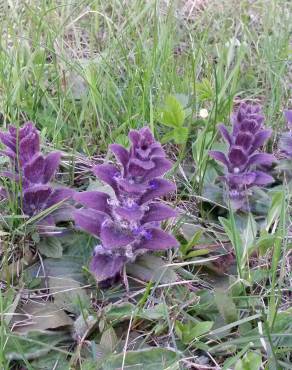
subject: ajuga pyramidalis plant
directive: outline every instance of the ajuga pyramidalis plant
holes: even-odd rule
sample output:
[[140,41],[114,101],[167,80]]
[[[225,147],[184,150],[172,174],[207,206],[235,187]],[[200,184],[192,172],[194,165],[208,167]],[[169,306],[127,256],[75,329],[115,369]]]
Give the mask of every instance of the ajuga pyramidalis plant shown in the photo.
[[118,275],[125,263],[134,261],[138,255],[151,251],[165,250],[178,245],[177,239],[161,229],[160,222],[176,215],[176,211],[155,199],[175,190],[175,184],[161,177],[172,167],[171,162],[165,158],[165,153],[160,144],[154,138],[149,128],[145,127],[138,131],[134,130],[130,131],[129,136],[132,145],[129,150],[118,144],[111,144],[110,148],[119,163],[118,167],[111,164],[96,165],[93,169],[94,174],[101,180],[108,184],[114,191],[115,196],[111,197],[106,193],[95,191],[88,191],[75,194],[75,200],[85,207],[75,211],[75,222],[77,227],[100,239],[100,244],[95,247],[90,267],[98,282],[112,278]]
[[268,166],[277,160],[270,154],[259,152],[259,148],[268,140],[273,130],[267,129],[263,126],[264,118],[259,105],[254,105],[242,103],[236,112],[232,114],[231,119],[233,126],[232,133],[228,131],[225,125],[221,124],[218,127],[221,135],[228,145],[228,150],[227,154],[220,151],[209,151],[210,156],[225,166],[225,174],[222,178],[227,186],[228,194],[225,194],[225,198],[230,201],[231,205],[234,209],[247,208],[246,200],[249,193],[249,189],[255,186],[264,186],[273,182],[273,177],[263,171],[258,169],[258,166]]
[[[73,193],[72,189],[54,187],[51,182],[59,166],[61,155],[59,152],[52,152],[45,156],[40,152],[40,138],[39,133],[33,123],[27,122],[19,129],[14,126],[10,125],[7,132],[0,132],[0,139],[6,148],[1,151],[1,155],[7,156],[10,160],[10,167],[8,171],[2,171],[1,176],[9,178],[17,183],[18,192],[16,196],[19,207],[25,216],[31,217],[35,216],[54,205],[71,197]],[[39,225],[54,226],[57,221],[60,221],[60,213],[56,214],[53,213],[43,218]],[[11,193],[2,188],[1,195],[6,198],[15,196]],[[63,212],[61,218],[67,219],[66,212]]]

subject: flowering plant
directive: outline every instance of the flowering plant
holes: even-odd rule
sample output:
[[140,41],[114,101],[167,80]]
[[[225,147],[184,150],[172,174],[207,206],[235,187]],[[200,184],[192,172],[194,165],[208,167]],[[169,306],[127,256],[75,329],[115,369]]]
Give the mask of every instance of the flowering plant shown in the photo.
[[262,115],[260,106],[242,103],[236,112],[232,115],[231,119],[233,124],[233,129],[230,134],[225,125],[221,124],[218,128],[222,136],[229,146],[227,155],[220,151],[210,151],[209,155],[217,161],[221,162],[225,166],[226,170],[225,174],[222,178],[228,186],[228,197],[234,209],[238,209],[246,206],[246,201],[249,189],[255,186],[263,186],[273,182],[273,177],[258,169],[257,166],[263,166],[270,165],[277,160],[273,155],[259,152],[259,148],[265,143],[272,134],[272,130],[263,128],[264,115]]
[[279,145],[282,152],[288,159],[292,159],[292,110],[287,110],[283,112],[286,119],[289,131],[282,134]]
[[119,144],[112,144],[110,147],[121,167],[110,164],[97,165],[92,169],[95,175],[110,186],[114,191],[114,198],[103,192],[93,191],[80,192],[75,195],[75,200],[85,207],[75,211],[75,220],[76,226],[99,238],[101,243],[95,247],[94,254],[91,263],[91,270],[99,282],[115,276],[119,273],[125,263],[129,261],[133,262],[137,256],[148,251],[164,250],[179,245],[175,238],[160,228],[160,222],[176,215],[175,211],[167,205],[153,200],[175,190],[175,184],[161,177],[171,168],[171,162],[165,158],[165,153],[160,144],[154,138],[149,128],[145,127],[138,131],[134,130],[130,131],[129,136],[131,144],[129,151]]
[[[45,156],[40,152],[40,138],[39,133],[33,123],[27,122],[24,126],[19,129],[14,126],[10,125],[7,132],[0,132],[0,140],[7,148],[0,153],[10,158],[11,168],[7,171],[2,172],[2,176],[9,178],[17,183],[19,191],[17,195],[17,201],[24,215],[31,217],[37,215],[41,212],[66,199],[70,198],[73,193],[72,189],[64,188],[57,188],[52,185],[51,182],[59,165],[61,156],[61,152],[52,152]],[[52,213],[48,216],[42,219],[42,223],[49,226],[53,225],[60,220],[58,215]],[[1,195],[7,198],[13,196],[2,188]]]

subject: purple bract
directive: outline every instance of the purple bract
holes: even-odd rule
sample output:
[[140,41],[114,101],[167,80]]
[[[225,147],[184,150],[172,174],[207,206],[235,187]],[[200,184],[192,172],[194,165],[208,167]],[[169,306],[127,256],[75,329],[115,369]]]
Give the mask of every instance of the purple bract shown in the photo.
[[82,192],[75,195],[75,200],[86,207],[75,211],[75,220],[76,226],[100,239],[101,244],[95,247],[94,255],[91,264],[91,270],[99,282],[112,277],[118,274],[126,262],[135,260],[137,256],[148,251],[164,250],[169,248],[178,246],[177,240],[172,236],[160,228],[160,222],[176,215],[175,211],[166,205],[153,200],[175,190],[175,184],[161,177],[172,167],[171,162],[165,158],[165,153],[160,144],[154,138],[149,128],[145,127],[138,131],[134,130],[130,131],[129,136],[131,144],[129,151],[119,144],[111,144],[110,148],[120,165],[119,168],[111,164],[97,165],[92,169],[95,175],[110,186],[114,191],[115,196],[111,197],[106,193],[95,191]]
[[283,112],[286,119],[288,128],[289,128],[289,131],[282,134],[281,136],[279,145],[282,152],[288,159],[291,159],[292,157],[292,110],[287,110]]
[[229,192],[228,196],[234,209],[238,209],[244,207],[247,199],[248,189],[254,186],[263,186],[273,182],[273,178],[264,172],[257,169],[257,166],[268,166],[277,160],[273,155],[259,152],[259,148],[265,143],[272,134],[272,130],[263,128],[264,115],[262,115],[260,106],[242,103],[236,112],[232,116],[233,129],[231,135],[223,124],[219,125],[218,128],[222,136],[229,146],[227,155],[220,151],[209,151],[211,157],[220,162],[226,167],[226,174],[222,177],[228,186]]
[[[19,196],[19,203],[25,215],[31,217],[72,196],[73,191],[67,188],[55,188],[50,182],[53,178],[60,162],[61,154],[58,152],[52,152],[45,157],[40,151],[40,138],[39,133],[33,123],[27,122],[24,126],[18,129],[14,126],[10,125],[7,132],[0,132],[0,140],[7,148],[0,153],[9,157],[11,164],[11,169],[2,173],[3,176],[17,182],[20,191]],[[56,220],[59,219],[60,214],[54,218],[53,214],[44,218],[42,222],[47,225],[55,225]],[[2,195],[5,195],[4,190]]]

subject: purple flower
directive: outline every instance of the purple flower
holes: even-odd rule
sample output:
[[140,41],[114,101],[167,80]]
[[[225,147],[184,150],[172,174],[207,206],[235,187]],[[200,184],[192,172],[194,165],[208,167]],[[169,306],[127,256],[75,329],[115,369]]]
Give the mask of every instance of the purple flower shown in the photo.
[[268,166],[277,161],[273,155],[259,152],[259,148],[265,143],[272,134],[272,130],[264,128],[263,124],[264,118],[258,105],[250,105],[243,102],[239,108],[232,116],[233,129],[231,135],[224,125],[219,125],[218,128],[222,136],[229,146],[227,154],[219,151],[210,151],[209,155],[217,161],[221,162],[226,168],[226,174],[221,177],[227,185],[229,190],[229,198],[234,208],[237,209],[242,208],[245,204],[249,188],[255,186],[263,186],[273,182],[273,178],[264,172],[259,170],[256,166]]
[[289,131],[282,134],[280,140],[279,146],[282,152],[288,159],[292,159],[292,110],[287,110],[283,112],[286,119]]
[[135,260],[137,256],[150,250],[154,251],[167,249],[178,246],[177,240],[172,236],[160,228],[160,222],[176,215],[176,213],[171,207],[153,200],[175,190],[175,184],[161,177],[171,168],[171,162],[165,158],[165,153],[160,144],[154,138],[149,128],[145,127],[138,131],[134,130],[130,131],[129,136],[131,144],[129,151],[119,144],[111,144],[110,148],[120,165],[119,167],[109,164],[94,166],[93,171],[96,176],[114,189],[115,197],[111,198],[108,194],[96,191],[81,192],[75,195],[75,200],[85,207],[75,211],[75,220],[76,226],[100,239],[101,244],[96,247],[91,264],[91,270],[96,277],[97,281],[102,281],[117,275],[126,262]]
[[[37,130],[33,123],[29,122],[19,129],[10,125],[7,132],[0,132],[0,140],[7,147],[1,154],[10,157],[11,169],[2,173],[3,177],[10,178],[18,184],[21,191],[18,197],[22,210],[25,215],[30,217],[34,216],[56,204],[71,197],[74,192],[67,188],[56,188],[50,183],[54,176],[59,166],[61,155],[59,152],[52,152],[45,156],[40,152],[40,138]],[[55,225],[56,218],[52,214],[41,221],[48,225]],[[10,196],[6,192],[5,196]]]

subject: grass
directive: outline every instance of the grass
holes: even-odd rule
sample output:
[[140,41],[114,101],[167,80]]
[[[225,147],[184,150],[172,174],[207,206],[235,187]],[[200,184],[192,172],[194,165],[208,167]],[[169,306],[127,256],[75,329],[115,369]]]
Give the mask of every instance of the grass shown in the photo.
[[[108,144],[113,142],[126,143],[128,130],[149,124],[160,140],[165,132],[165,127],[159,123],[159,113],[168,94],[185,94],[192,112],[185,121],[189,129],[189,141],[180,147],[168,143],[165,148],[177,162],[172,176],[176,179],[179,189],[176,202],[186,213],[174,228],[186,246],[183,252],[169,252],[164,258],[181,277],[177,283],[167,269],[150,283],[143,283],[141,276],[129,278],[130,292],[121,284],[107,290],[97,290],[86,269],[92,245],[92,240],[78,240],[74,246],[66,240],[68,273],[63,278],[57,265],[48,268],[69,283],[62,287],[65,305],[74,302],[68,311],[75,322],[73,328],[75,344],[61,329],[53,331],[49,339],[38,332],[31,335],[26,341],[17,337],[10,329],[16,307],[22,302],[45,297],[53,288],[46,276],[44,285],[38,286],[46,261],[41,260],[38,273],[33,273],[32,260],[21,260],[14,254],[17,249],[25,250],[24,237],[28,226],[18,219],[11,203],[10,229],[9,233],[0,232],[3,251],[1,271],[3,283],[0,296],[1,325],[0,330],[0,367],[4,369],[93,369],[114,353],[104,369],[234,369],[237,362],[236,369],[291,369],[291,252],[289,186],[270,192],[275,201],[268,211],[270,227],[255,236],[251,225],[244,228],[247,243],[264,249],[260,257],[246,251],[232,213],[229,220],[218,223],[218,216],[229,217],[226,209],[216,212],[216,204],[206,209],[203,203],[204,187],[209,176],[207,151],[216,141],[216,123],[223,121],[228,122],[233,105],[245,100],[263,103],[267,126],[275,130],[269,149],[277,153],[277,139],[285,125],[281,110],[291,104],[291,4],[289,0],[220,0],[190,1],[138,0],[24,1],[1,1],[0,84],[1,129],[11,123],[19,125],[28,120],[35,121],[48,145],[64,150],[69,159],[64,162],[64,178],[72,184],[76,175],[88,180],[89,173],[84,171],[83,154],[97,160],[105,157]],[[177,361],[171,362],[172,353],[152,353],[153,366],[146,353],[152,347],[174,349],[180,355]],[[213,252],[204,254],[205,239],[217,246]],[[228,258],[234,256],[237,266],[234,271],[229,271]],[[134,358],[127,359],[127,351],[145,349]],[[212,329],[203,330],[198,323],[214,322]],[[81,295],[81,287],[91,284],[90,294]],[[200,119],[200,108],[208,109],[208,119]],[[9,270],[13,261],[16,265],[16,274]],[[255,367],[259,356],[263,367]],[[76,275],[79,285],[69,280]],[[194,245],[199,250],[190,257]],[[80,327],[75,323],[78,316]]]

